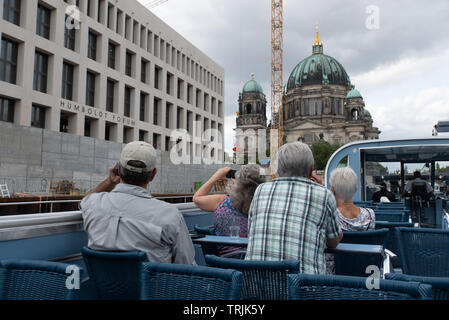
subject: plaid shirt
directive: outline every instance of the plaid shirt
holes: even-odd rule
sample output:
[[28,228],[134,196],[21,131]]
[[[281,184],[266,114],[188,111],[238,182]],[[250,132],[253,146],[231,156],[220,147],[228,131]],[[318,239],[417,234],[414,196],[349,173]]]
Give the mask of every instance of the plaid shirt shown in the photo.
[[298,177],[288,177],[261,184],[256,191],[249,212],[249,223],[248,246],[246,260],[280,261],[285,260],[300,260],[301,273],[318,274],[326,274],[326,269],[324,251],[326,247],[326,239],[337,238],[341,232],[337,218],[338,212],[336,201],[332,193],[326,188],[307,179]]

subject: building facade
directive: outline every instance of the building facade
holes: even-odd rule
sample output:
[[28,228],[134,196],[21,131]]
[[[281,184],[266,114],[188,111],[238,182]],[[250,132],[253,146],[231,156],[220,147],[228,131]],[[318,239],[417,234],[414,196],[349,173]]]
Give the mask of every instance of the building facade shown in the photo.
[[[242,154],[253,154],[260,151],[265,153],[268,148],[269,134],[267,126],[267,121],[266,112],[267,102],[266,97],[261,86],[254,78],[254,74],[251,74],[252,79],[245,84],[238,98],[239,109],[236,120],[237,127],[236,134],[236,145],[240,152],[237,153]],[[265,146],[259,144],[263,141],[265,141]],[[258,150],[263,148],[266,150]]]
[[350,78],[341,64],[334,58],[323,53],[323,47],[317,30],[315,43],[313,45],[312,55],[304,59],[293,69],[287,83],[283,102],[284,108],[284,133],[287,142],[300,141],[310,144],[324,141],[331,144],[342,145],[353,141],[378,139],[380,132],[377,128],[373,127],[373,121],[370,113],[366,110],[362,95],[351,83]]
[[[317,30],[316,40],[313,46],[313,54],[300,62],[292,71],[286,85],[283,100],[283,133],[285,142],[301,141],[311,145],[315,143],[326,142],[337,145],[342,145],[353,141],[378,139],[380,132],[377,128],[373,127],[373,120],[369,111],[365,109],[365,105],[362,95],[351,83],[350,79],[343,66],[335,59],[323,53],[323,47]],[[243,132],[252,127],[266,126],[266,108],[259,110],[251,106],[248,117],[248,108],[244,106],[247,101],[251,103],[253,99],[245,100],[248,95],[254,95],[258,93],[259,84],[252,84],[249,91],[246,84],[239,98],[239,114],[237,118],[237,129],[242,129]]]
[[[158,149],[168,151],[172,145],[170,138],[173,129],[184,129],[190,134],[201,135],[204,130],[217,129],[223,136],[224,120],[224,70],[216,63],[135,0],[3,0],[0,9],[0,31],[1,45],[0,68],[0,119],[20,126],[35,127],[120,143],[126,143],[138,140],[150,142]],[[188,152],[201,153],[206,143],[189,142]],[[223,147],[216,153],[223,154]]]

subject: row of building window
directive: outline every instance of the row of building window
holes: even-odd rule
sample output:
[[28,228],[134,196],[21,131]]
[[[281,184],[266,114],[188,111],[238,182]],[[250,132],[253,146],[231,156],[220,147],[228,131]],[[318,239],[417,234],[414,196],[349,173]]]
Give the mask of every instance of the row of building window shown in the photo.
[[[324,112],[324,106],[321,99],[304,99],[304,106],[305,107],[301,108],[301,103],[298,101],[294,103],[289,103],[286,107],[286,112],[284,112],[284,118],[285,120],[293,118],[298,114],[301,116],[305,115],[306,116],[322,115]],[[331,98],[329,103],[330,111],[330,115],[344,115],[343,110],[343,100],[341,99]]]
[[[18,43],[7,38],[3,37],[1,43],[0,66],[0,80],[16,84],[17,72]],[[33,89],[47,94],[48,67],[49,65],[49,56],[41,51],[36,50],[35,55],[33,81]],[[63,64],[61,97],[68,100],[74,101],[73,95],[75,71],[75,65],[64,60]],[[209,102],[210,95],[205,92],[203,97],[204,105],[200,106],[201,90],[196,89],[196,106],[221,117],[223,114],[223,106],[222,102],[213,97]],[[96,107],[96,96],[97,92],[96,83],[97,74],[91,71],[87,71],[86,80],[86,98],[85,105]],[[106,107],[108,111],[114,112],[114,93],[117,81],[108,78],[107,85],[107,100]],[[125,116],[128,116],[131,103],[131,93],[133,88],[126,86],[125,91]],[[183,100],[184,81],[178,78],[177,89],[179,99]],[[167,79],[167,92],[171,93],[174,79],[174,75],[168,74]],[[189,84],[187,86],[187,103],[192,104],[193,86]],[[142,61],[142,81],[146,81],[147,76],[146,69],[147,69],[146,62]],[[155,80],[160,78],[160,69],[156,68],[155,75]],[[158,85],[159,81],[154,82]]]
[[[10,99],[0,97],[0,121],[5,121],[12,122],[14,117],[14,107],[15,101]],[[46,108],[33,104],[31,110],[31,127],[45,128]],[[105,127],[105,140],[110,141],[117,140],[118,129],[117,124],[106,122]],[[60,118],[60,132],[69,132],[70,124],[70,118],[75,115],[61,111]],[[93,128],[98,120],[89,117],[85,117],[84,128],[84,136],[91,137],[93,132]],[[123,143],[127,143],[133,141],[133,129],[128,127],[124,126],[123,131]],[[152,141],[154,148],[161,149],[162,135],[154,132],[152,136]],[[150,138],[150,132],[143,130],[139,130],[139,141],[148,141]],[[169,152],[173,144],[170,136],[165,136],[165,150]],[[191,154],[193,151],[193,145],[190,141],[188,148],[187,154]],[[198,155],[200,149],[198,144],[196,150],[196,155]],[[215,149],[211,149],[211,156],[214,157]],[[222,131],[222,126],[218,128]],[[203,146],[204,151],[205,146]]]
[[[187,133],[194,134],[193,128],[195,119],[197,124],[202,124],[202,130],[212,129],[216,129],[223,134],[223,125],[204,117],[201,122],[201,115],[195,114],[191,111],[187,111]],[[176,123],[172,123],[174,114],[174,105],[167,103],[165,125],[167,129],[183,129],[184,111],[181,107],[177,107],[176,112]],[[0,96],[0,121],[14,122],[15,100],[6,98]],[[46,114],[48,107],[40,106],[33,104],[31,110],[31,127],[46,128],[45,122]],[[61,110],[60,132],[69,132],[69,118],[76,116]],[[141,93],[140,116],[140,121],[145,121],[148,114],[146,102],[148,95]],[[155,102],[155,107],[153,111],[154,125],[161,126],[161,121],[160,100]],[[85,136],[90,136],[86,132],[90,132],[90,124],[94,121],[98,121],[97,119],[86,117],[85,128]],[[125,116],[129,117],[130,109],[130,97],[125,98]],[[197,127],[196,135],[201,136],[201,128]],[[115,125],[108,122],[106,122],[107,127]],[[106,135],[106,140],[109,140],[108,135]]]
[[[154,53],[154,55],[177,69],[193,79],[201,83],[218,94],[223,95],[223,84],[221,80],[189,58],[182,54],[169,44],[165,44],[165,41],[154,34],[154,47],[151,45],[153,37],[153,33],[149,30],[147,32],[147,44],[145,49],[145,34],[146,28],[142,26],[140,30],[141,32],[141,48]],[[38,2],[37,10],[36,25],[36,34],[50,40],[51,20],[52,9]],[[12,23],[20,26],[21,0],[4,0],[3,5],[3,19]],[[69,49],[75,51],[76,39],[77,30],[64,23],[65,28],[64,35],[64,46]],[[97,61],[97,42],[99,33],[89,29],[88,42],[88,57]],[[129,37],[130,32],[129,27],[131,19],[127,14],[124,25],[125,29],[125,38],[133,41],[134,44],[138,45],[137,39],[138,39],[137,33],[139,22],[133,21],[133,39]],[[123,12],[117,9],[116,22],[116,32],[122,36]],[[114,6],[109,3],[108,5],[107,24],[108,28],[112,29],[112,15],[114,12]],[[102,24],[101,14],[102,6],[106,4],[106,0],[98,0],[97,21]],[[130,61],[133,56],[127,57],[126,65],[127,75],[131,76],[131,65]],[[91,1],[87,0],[87,15],[93,18],[91,12],[93,11]],[[112,56],[108,56],[108,65],[115,65],[115,61],[111,63]],[[74,3],[79,7],[79,0]],[[68,17],[67,14],[65,17],[67,22]]]

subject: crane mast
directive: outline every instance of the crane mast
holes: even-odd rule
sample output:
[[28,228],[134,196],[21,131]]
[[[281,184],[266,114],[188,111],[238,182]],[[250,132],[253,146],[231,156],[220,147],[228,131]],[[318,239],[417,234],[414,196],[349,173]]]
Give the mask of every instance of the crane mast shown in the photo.
[[271,173],[273,178],[275,176],[277,165],[277,153],[279,148],[283,143],[283,0],[271,0],[271,119],[270,142]]

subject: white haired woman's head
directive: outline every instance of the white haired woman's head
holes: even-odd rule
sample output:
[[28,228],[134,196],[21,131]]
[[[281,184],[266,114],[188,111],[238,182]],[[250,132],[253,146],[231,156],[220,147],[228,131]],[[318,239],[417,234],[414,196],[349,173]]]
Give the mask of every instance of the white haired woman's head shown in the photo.
[[357,190],[357,176],[353,169],[347,167],[344,168],[338,168],[332,171],[330,178],[330,185],[334,193],[336,198],[345,201],[352,201],[352,199]]

